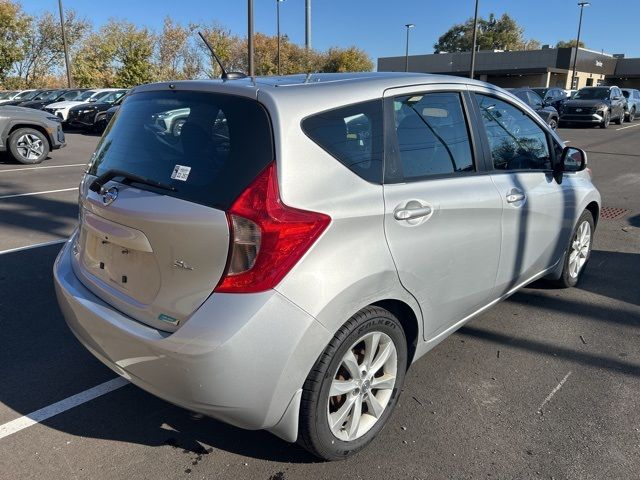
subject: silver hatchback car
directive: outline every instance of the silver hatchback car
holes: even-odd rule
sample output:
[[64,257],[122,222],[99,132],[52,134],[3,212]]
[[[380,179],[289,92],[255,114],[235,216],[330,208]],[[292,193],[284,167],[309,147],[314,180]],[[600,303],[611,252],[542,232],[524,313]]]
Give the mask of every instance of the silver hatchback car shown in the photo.
[[[592,184],[584,151],[566,146],[530,108],[506,91],[488,84],[458,77],[392,73],[308,75],[216,81],[192,81],[147,85],[133,89],[104,133],[80,185],[80,225],[60,253],[54,268],[57,298],[71,331],[99,360],[136,385],[168,401],[243,428],[267,430],[326,459],[342,459],[365,447],[381,431],[396,405],[408,367],[471,318],[542,276],[564,287],[575,285],[587,262],[600,209],[600,195]],[[169,129],[157,121],[179,110],[185,114],[181,129]]]

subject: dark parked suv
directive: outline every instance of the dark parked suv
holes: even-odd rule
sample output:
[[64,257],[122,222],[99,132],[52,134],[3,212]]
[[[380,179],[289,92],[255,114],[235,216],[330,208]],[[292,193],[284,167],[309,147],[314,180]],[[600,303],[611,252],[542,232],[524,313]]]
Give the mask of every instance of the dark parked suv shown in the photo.
[[556,110],[560,111],[563,104],[568,98],[566,91],[564,89],[557,87],[551,87],[549,88],[532,88],[532,90],[540,96],[545,104],[553,106]]
[[560,123],[579,123],[597,125],[603,128],[607,128],[612,119],[620,126],[625,120],[625,109],[626,101],[620,88],[616,86],[601,86],[599,87],[585,87],[579,90],[573,98],[564,103],[560,118]]
[[529,88],[515,88],[511,89],[507,89],[514,95],[523,101],[537,113],[554,131],[558,126],[559,114],[556,108],[544,102],[540,96],[533,90]]

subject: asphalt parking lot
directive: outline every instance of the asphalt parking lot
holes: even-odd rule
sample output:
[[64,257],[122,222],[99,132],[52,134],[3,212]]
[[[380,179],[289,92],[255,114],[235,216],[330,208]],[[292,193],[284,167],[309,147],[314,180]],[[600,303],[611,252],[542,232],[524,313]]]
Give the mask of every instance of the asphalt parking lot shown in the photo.
[[[560,129],[562,138],[587,150],[595,184],[603,194],[603,206],[623,210],[618,218],[600,220],[590,263],[578,288],[558,291],[538,282],[481,315],[420,360],[410,369],[399,405],[388,426],[367,450],[346,462],[320,463],[296,446],[285,443],[267,433],[243,431],[190,413],[115,379],[115,375],[84,350],[66,327],[55,300],[51,271],[60,241],[69,235],[76,221],[77,184],[98,137],[68,133],[68,147],[56,152],[40,166],[20,166],[0,156],[0,390],[0,479],[56,478],[95,479],[225,478],[274,480],[339,478],[438,479],[494,478],[505,479],[640,479],[640,122],[607,129]],[[54,409],[63,410],[76,402],[76,406],[39,422]]]

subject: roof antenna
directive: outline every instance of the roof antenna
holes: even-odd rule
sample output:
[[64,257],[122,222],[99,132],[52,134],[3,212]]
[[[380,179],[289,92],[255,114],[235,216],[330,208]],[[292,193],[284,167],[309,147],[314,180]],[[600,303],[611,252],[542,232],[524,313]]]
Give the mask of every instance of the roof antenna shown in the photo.
[[210,51],[216,61],[220,67],[222,72],[221,77],[224,80],[230,80],[235,79],[246,78],[246,74],[239,72],[227,72],[224,67],[221,61],[210,44],[200,31],[198,31],[198,34]]

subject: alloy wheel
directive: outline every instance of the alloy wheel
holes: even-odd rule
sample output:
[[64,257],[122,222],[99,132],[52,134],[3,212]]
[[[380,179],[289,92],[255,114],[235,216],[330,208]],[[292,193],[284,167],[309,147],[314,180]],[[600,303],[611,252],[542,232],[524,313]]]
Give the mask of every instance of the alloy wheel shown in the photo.
[[42,140],[35,135],[27,133],[19,137],[16,143],[17,150],[22,157],[28,160],[36,160],[41,157],[44,151],[44,145]]
[[373,331],[360,338],[346,351],[334,376],[331,384],[327,406],[329,428],[334,436],[343,441],[352,441],[367,433],[381,417],[391,399],[396,380],[398,361],[398,355],[394,343],[390,337],[384,333]]
[[583,221],[578,228],[572,242],[569,260],[569,275],[573,278],[577,278],[588,257],[591,238],[591,228],[588,221]]

